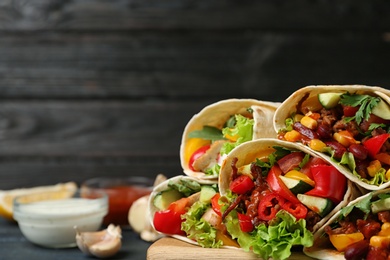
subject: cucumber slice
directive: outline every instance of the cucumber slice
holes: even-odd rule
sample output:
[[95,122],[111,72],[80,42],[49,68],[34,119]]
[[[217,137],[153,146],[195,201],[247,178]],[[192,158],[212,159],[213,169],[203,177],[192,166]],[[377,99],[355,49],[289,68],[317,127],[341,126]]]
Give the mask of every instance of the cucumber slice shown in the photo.
[[199,200],[202,202],[210,202],[212,197],[217,193],[211,186],[204,185],[201,187],[200,196]]
[[174,189],[169,189],[159,193],[154,197],[153,202],[154,206],[158,208],[159,210],[163,210],[167,209],[169,205],[173,202],[178,200],[184,196],[178,191]]
[[319,93],[318,96],[319,101],[324,108],[329,109],[334,107],[337,106],[338,103],[342,94],[343,93]]
[[329,199],[328,198],[324,198],[308,195],[302,194],[298,194],[297,197],[300,202],[313,211],[322,217],[325,217],[333,208],[333,202]]
[[386,198],[378,200],[374,202],[372,202],[371,206],[371,210],[373,213],[377,213],[383,211],[389,210],[390,208],[390,197],[388,198]]
[[380,99],[379,103],[372,109],[372,114],[376,115],[377,116],[386,120],[390,120],[390,108],[389,104],[387,104],[384,100]]
[[296,195],[302,193],[304,193],[312,189],[313,187],[304,181],[286,177],[284,176],[279,176],[280,178],[286,186],[292,193]]

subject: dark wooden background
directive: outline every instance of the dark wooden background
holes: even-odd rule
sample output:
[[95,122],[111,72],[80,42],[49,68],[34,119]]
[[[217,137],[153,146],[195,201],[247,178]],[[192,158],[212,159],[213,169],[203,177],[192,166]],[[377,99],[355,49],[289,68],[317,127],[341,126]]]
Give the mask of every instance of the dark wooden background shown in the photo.
[[0,189],[6,189],[49,184],[72,180],[79,183],[88,178],[99,176],[122,176],[143,175],[153,177],[158,173],[174,176],[182,173],[179,161],[179,148],[182,131],[192,115],[210,103],[227,98],[255,98],[263,100],[281,101],[297,88],[312,84],[365,84],[390,88],[390,1],[341,1],[319,0],[282,1],[276,0],[261,1],[151,0],[70,1],[48,0],[7,0],[0,3]]

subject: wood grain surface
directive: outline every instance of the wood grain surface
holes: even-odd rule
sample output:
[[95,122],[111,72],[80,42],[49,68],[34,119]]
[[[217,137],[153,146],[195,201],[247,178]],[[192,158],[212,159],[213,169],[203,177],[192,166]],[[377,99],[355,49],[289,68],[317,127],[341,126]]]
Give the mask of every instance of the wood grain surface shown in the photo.
[[182,132],[189,119],[206,105],[227,98],[253,98],[281,102],[295,90],[306,85],[317,84],[363,84],[390,87],[388,72],[390,65],[390,34],[389,1],[379,0],[374,3],[363,1],[315,1],[299,0],[293,4],[281,1],[193,1],[189,0],[159,1],[128,0],[94,1],[42,0],[38,1],[10,0],[0,4],[0,189],[6,189],[49,184],[71,180],[79,183],[88,178],[98,176],[112,176],[145,175],[153,178],[158,173],[174,176],[182,173],[179,161],[179,149]]
[[[148,248],[147,255],[147,260],[184,260],[207,259],[221,259],[232,260],[234,259],[257,260],[261,259],[255,255],[251,253],[236,249],[222,249],[204,248],[194,245],[173,238],[165,237],[160,239],[155,242]],[[314,259],[305,255],[301,252],[293,252],[289,259],[294,260],[305,260]]]

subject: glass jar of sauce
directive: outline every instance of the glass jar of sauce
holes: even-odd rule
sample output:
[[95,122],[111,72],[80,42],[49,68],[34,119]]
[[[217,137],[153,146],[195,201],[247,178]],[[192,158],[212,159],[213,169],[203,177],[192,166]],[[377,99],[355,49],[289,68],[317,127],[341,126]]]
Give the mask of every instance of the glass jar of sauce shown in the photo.
[[128,217],[128,213],[131,206],[134,201],[141,197],[149,194],[152,190],[154,180],[150,178],[142,177],[114,178],[116,177],[98,177],[87,180],[80,186],[84,196],[93,197],[95,192],[104,192],[108,195],[109,205],[109,209],[108,214],[104,217],[103,224],[106,225],[112,224],[124,226],[129,226]]

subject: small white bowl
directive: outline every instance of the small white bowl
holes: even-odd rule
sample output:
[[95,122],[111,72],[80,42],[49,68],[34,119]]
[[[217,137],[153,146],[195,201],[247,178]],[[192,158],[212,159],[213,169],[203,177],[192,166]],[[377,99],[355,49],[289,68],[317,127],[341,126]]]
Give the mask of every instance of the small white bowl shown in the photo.
[[[60,199],[52,199],[56,195],[51,196],[46,194],[36,194],[19,196],[14,199],[14,218],[18,223],[20,229],[24,236],[31,242],[44,247],[53,248],[76,247],[76,233],[75,226],[79,232],[88,231],[96,231],[101,227],[103,219],[108,211],[108,196],[103,192],[95,194],[95,198],[86,197],[78,191],[68,196],[68,198]],[[51,199],[47,199],[49,196]]]

